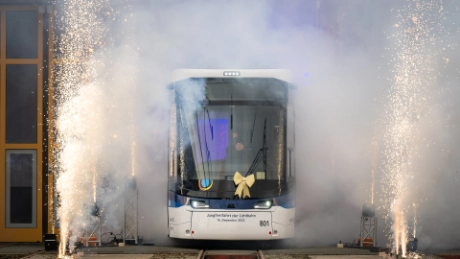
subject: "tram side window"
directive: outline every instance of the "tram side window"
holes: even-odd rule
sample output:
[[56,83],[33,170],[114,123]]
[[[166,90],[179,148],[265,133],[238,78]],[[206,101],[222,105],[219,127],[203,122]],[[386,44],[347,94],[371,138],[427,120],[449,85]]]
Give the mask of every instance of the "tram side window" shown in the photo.
[[288,106],[287,113],[287,173],[288,177],[292,177],[295,176],[294,165],[294,153],[295,147],[294,149],[295,143],[295,116],[294,111],[292,107]]

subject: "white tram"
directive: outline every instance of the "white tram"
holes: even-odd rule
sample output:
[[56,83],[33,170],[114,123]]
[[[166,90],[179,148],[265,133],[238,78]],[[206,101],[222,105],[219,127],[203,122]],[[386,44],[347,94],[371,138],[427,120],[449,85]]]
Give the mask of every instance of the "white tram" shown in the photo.
[[176,70],[170,88],[172,99],[170,129],[168,211],[169,237],[183,239],[228,240],[265,240],[290,238],[294,236],[295,206],[294,137],[294,118],[292,85],[290,71],[277,69],[218,70],[200,69]]

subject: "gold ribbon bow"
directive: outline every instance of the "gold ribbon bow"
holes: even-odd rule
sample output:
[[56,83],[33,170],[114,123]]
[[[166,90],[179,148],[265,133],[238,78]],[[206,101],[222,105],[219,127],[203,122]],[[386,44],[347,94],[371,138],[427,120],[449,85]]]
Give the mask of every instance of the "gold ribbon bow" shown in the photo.
[[233,180],[237,188],[234,195],[238,195],[239,199],[243,197],[243,200],[246,196],[250,198],[250,195],[249,188],[254,184],[255,180],[254,174],[249,175],[248,177],[244,177],[238,172],[236,172]]

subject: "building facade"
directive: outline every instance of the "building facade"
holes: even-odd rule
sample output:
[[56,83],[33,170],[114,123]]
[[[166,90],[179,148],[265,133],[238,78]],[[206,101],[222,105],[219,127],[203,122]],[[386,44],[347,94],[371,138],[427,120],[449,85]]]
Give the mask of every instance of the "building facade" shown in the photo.
[[24,1],[20,0],[10,1],[0,0],[0,181],[0,237],[0,242],[42,242],[44,233],[51,233],[53,229],[53,198],[52,188],[54,179],[49,165],[52,161],[49,154],[52,139],[51,135],[53,108],[52,66],[53,62],[53,6],[46,1]]

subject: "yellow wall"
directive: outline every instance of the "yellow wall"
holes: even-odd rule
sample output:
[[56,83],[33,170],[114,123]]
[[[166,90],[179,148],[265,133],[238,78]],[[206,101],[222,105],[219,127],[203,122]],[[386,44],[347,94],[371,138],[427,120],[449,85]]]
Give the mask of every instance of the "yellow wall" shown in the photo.
[[[43,126],[43,75],[42,71],[43,61],[43,13],[44,9],[36,6],[0,6],[0,89],[0,234],[0,242],[33,242],[42,241],[42,209],[43,205],[42,196],[43,191],[42,186],[43,175],[42,168],[42,148],[43,140],[42,136]],[[37,143],[29,144],[16,144],[6,143],[6,71],[6,64],[37,64],[37,88]],[[36,228],[6,228],[6,150],[17,149],[36,150],[36,220]],[[22,11],[37,11],[38,15],[38,49],[37,58],[31,59],[6,59],[6,12],[9,10]],[[48,220],[49,229],[51,228],[52,222]],[[52,104],[52,96],[49,96],[50,103]],[[52,196],[48,199],[52,202]],[[52,55],[48,58],[52,59]]]
[[[55,173],[53,169],[54,158],[53,153],[55,143],[54,142],[54,99],[54,76],[53,72],[55,63],[54,56],[54,15],[50,15],[48,24],[49,38],[48,54],[49,60],[48,65],[49,63],[48,92],[49,99],[48,102],[48,119],[49,117],[48,126],[48,165],[49,163],[48,182],[48,226],[47,233],[54,233],[58,234],[58,241],[59,239],[59,229],[54,229],[54,216],[55,212],[54,197]],[[54,9],[52,6],[48,6],[50,13],[53,13]]]

